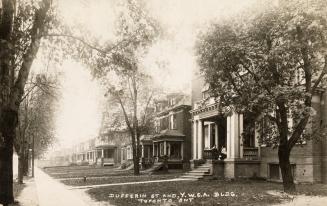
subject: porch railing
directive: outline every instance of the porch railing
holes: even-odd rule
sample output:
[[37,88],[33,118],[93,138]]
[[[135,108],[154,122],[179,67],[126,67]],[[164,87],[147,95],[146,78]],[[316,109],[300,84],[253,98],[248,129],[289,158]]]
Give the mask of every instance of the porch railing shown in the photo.
[[204,149],[203,152],[203,158],[206,159],[218,159],[219,153],[217,149]]
[[243,148],[243,158],[247,160],[258,160],[259,156],[258,152],[258,148],[245,148],[247,147]]

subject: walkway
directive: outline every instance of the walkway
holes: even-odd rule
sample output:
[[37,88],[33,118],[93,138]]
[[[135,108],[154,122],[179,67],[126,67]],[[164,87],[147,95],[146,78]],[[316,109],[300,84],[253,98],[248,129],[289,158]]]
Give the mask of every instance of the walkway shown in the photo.
[[79,192],[70,190],[63,184],[58,182],[50,177],[38,168],[35,168],[35,182],[40,206],[71,206],[75,205],[82,206],[99,205],[91,201],[86,194],[85,195],[83,190]]
[[33,178],[28,179],[24,180],[25,186],[18,197],[17,200],[18,201],[20,206],[39,206],[38,199],[37,191],[36,190],[36,186],[35,182]]

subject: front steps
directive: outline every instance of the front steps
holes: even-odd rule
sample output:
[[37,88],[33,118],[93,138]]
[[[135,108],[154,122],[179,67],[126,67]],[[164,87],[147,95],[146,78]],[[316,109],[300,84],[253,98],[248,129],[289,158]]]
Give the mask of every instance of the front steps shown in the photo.
[[205,178],[207,176],[211,176],[210,171],[210,165],[207,163],[205,163],[190,171],[186,173],[182,176],[180,178],[186,179],[197,180]]

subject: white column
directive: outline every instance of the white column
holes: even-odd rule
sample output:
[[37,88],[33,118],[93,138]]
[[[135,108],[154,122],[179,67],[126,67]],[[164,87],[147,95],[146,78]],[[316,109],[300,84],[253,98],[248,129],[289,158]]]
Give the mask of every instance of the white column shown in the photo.
[[164,155],[167,155],[166,142],[165,140],[164,143]]
[[184,157],[184,142],[181,142],[181,158],[183,161]]
[[100,150],[102,151],[101,156],[101,158],[104,158],[104,149]]
[[239,131],[240,130],[239,125],[239,116],[237,113],[233,112],[232,116],[230,118],[230,154],[230,158],[234,159],[240,157],[240,151],[239,153],[240,148],[240,144]]
[[255,122],[255,127],[254,125],[255,129],[255,147],[259,147],[259,131],[257,126],[259,126],[257,124],[259,123]]
[[240,147],[239,147],[240,149],[240,158],[243,158],[243,114],[239,114],[239,135],[240,145],[239,143]]
[[227,153],[227,158],[230,159],[231,157],[231,116],[227,116],[227,143],[226,147]]
[[198,122],[198,159],[202,159],[203,157],[203,122],[204,121],[200,120]]
[[142,148],[142,158],[144,158],[144,145],[142,143],[141,147],[142,145],[141,150]]
[[210,150],[212,146],[211,143],[211,123],[209,123],[208,128],[208,147]]
[[193,159],[197,159],[197,154],[196,156],[197,152],[196,150],[197,146],[196,148],[197,142],[197,137],[196,139],[197,135],[197,126],[196,122],[198,121],[194,120],[193,121],[193,154],[192,152],[193,156]]
[[218,146],[219,145],[218,142],[219,144],[218,139],[218,125],[219,124],[215,123],[215,143],[217,148],[219,149]]

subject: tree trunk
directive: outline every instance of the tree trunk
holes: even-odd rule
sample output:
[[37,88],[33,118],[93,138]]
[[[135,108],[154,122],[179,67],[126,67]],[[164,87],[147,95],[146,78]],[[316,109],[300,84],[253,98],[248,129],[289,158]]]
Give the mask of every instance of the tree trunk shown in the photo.
[[0,112],[0,129],[1,135],[0,139],[2,139],[0,143],[0,186],[0,203],[4,205],[8,205],[9,204],[14,203],[13,188],[13,151],[15,134],[15,130],[17,123],[17,112],[9,109],[2,109]]
[[23,168],[23,175],[26,176],[28,175],[28,150],[26,147],[24,153]]
[[18,154],[18,182],[19,184],[23,184],[24,170],[24,162],[25,158],[24,156],[24,152],[20,152],[22,153]]
[[280,169],[281,169],[283,183],[284,191],[288,193],[292,193],[296,191],[296,190],[292,173],[292,170],[289,158],[290,156],[290,152],[287,146],[285,145],[280,145],[278,149],[278,153]]
[[133,155],[134,171],[134,175],[140,175],[139,159],[138,155],[137,154],[137,149],[135,145],[133,147]]

